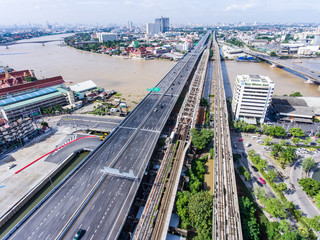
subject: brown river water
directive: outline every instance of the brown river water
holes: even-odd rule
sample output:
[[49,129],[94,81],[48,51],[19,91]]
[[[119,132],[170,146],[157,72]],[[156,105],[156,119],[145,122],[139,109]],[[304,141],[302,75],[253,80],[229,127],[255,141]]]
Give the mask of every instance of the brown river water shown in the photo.
[[[9,46],[9,50],[0,45],[0,65],[8,65],[16,70],[29,69],[33,69],[38,78],[43,78],[61,75],[68,82],[76,83],[88,80],[92,80],[99,86],[109,90],[112,89],[121,93],[127,100],[129,104],[131,101],[136,102],[142,99],[147,93],[146,89],[155,86],[175,64],[175,62],[160,60],[152,60],[124,59],[121,57],[112,57],[100,54],[89,53],[65,46],[59,46],[59,42],[51,42],[44,45],[37,43],[29,43]],[[275,83],[275,95],[289,94],[296,91],[300,92],[305,96],[320,96],[320,92],[317,85],[311,84],[305,84],[303,79],[290,73],[278,68],[272,68],[268,63],[243,63],[232,61],[227,61],[222,64],[225,78],[227,97],[232,91],[236,76],[239,74],[257,74],[269,76]],[[320,59],[309,59],[305,60],[299,60],[298,64],[315,69],[320,69]],[[62,35],[48,36],[24,40],[22,42],[38,41],[43,40],[58,40],[69,35],[66,34]]]

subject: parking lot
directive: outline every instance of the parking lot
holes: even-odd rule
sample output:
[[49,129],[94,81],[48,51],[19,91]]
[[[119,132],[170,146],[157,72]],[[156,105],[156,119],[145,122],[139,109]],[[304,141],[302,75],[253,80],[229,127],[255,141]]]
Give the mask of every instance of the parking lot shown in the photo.
[[[259,178],[263,177],[248,158],[248,152],[252,149],[263,158],[267,160],[267,169],[272,168],[278,172],[278,176],[273,182],[278,183],[283,182],[287,184],[288,189],[284,193],[286,197],[289,201],[293,201],[296,206],[296,208],[301,210],[305,216],[311,217],[320,214],[319,210],[298,184],[299,179],[308,176],[302,169],[302,159],[309,157],[313,157],[316,163],[320,164],[320,150],[309,150],[303,147],[297,149],[296,152],[298,159],[292,164],[283,169],[276,163],[270,155],[271,149],[273,147],[263,145],[264,140],[267,136],[263,135],[243,133],[231,133],[231,139],[234,154],[239,153],[241,156],[240,160],[235,164],[235,167],[244,166],[249,171],[252,178],[251,180],[245,182],[249,189],[260,187],[263,187],[269,196],[275,197],[275,195],[268,183],[263,184],[263,180],[259,179]],[[284,139],[273,139],[271,142],[279,142]],[[315,138],[311,136],[311,139],[314,143]],[[290,139],[285,139],[285,140],[291,143]]]

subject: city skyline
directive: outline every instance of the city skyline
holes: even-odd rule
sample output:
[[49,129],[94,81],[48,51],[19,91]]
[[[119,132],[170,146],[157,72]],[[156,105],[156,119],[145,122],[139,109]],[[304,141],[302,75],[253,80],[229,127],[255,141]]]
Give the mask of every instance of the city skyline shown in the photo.
[[162,16],[169,17],[172,24],[215,24],[219,22],[233,23],[240,22],[289,23],[319,23],[320,7],[317,0],[310,0],[307,2],[300,0],[285,0],[281,1],[273,0],[267,0],[263,2],[255,0],[230,0],[223,2],[216,2],[207,0],[203,1],[197,0],[187,0],[183,2],[165,0],[160,2],[155,0],[125,0],[121,1],[99,0],[72,0],[68,1],[58,0],[1,0],[2,13],[0,19],[2,25],[24,24],[35,23],[45,24],[46,22],[63,24],[67,23],[92,24],[126,24],[128,20],[141,24],[152,21],[154,18]]

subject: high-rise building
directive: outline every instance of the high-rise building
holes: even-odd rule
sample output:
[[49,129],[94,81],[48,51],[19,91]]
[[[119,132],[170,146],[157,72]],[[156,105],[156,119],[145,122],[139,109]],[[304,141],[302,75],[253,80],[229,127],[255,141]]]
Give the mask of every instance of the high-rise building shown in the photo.
[[128,29],[132,29],[133,27],[133,22],[129,20],[127,26]]
[[147,23],[146,26],[146,34],[149,36],[153,36],[155,33],[154,23]]
[[146,26],[146,33],[149,37],[152,36],[161,32],[163,33],[169,31],[169,18],[165,18],[161,17],[162,18],[157,18],[154,23],[147,23]]
[[272,99],[275,84],[271,81],[269,77],[265,76],[257,75],[238,75],[236,79],[234,91],[232,104],[232,108],[235,120],[243,120],[249,123],[256,123],[258,122],[263,123],[265,119],[266,113]]
[[116,33],[109,33],[101,32],[103,33],[98,33],[96,34],[98,39],[100,43],[110,41],[116,41],[118,40],[117,35]]
[[155,24],[159,24],[160,28],[160,32],[164,33],[165,32],[169,31],[169,18],[166,18],[163,17],[155,19]]

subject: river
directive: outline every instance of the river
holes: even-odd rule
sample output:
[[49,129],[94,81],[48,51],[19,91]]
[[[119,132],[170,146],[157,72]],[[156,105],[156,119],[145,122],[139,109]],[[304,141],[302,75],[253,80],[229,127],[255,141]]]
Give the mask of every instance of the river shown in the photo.
[[[231,97],[235,81],[237,75],[242,74],[255,74],[269,76],[271,80],[275,82],[274,96],[275,95],[281,96],[285,94],[289,95],[294,92],[300,92],[303,96],[308,97],[320,97],[320,92],[318,89],[319,86],[315,84],[306,84],[304,79],[284,70],[280,68],[274,68],[269,64],[264,62],[256,63],[250,62],[246,62],[226,61],[222,62],[222,66],[224,75],[225,86],[226,92],[227,97]],[[316,59],[303,59],[298,61],[302,61],[304,67],[308,67],[316,70],[320,64],[320,58]],[[319,67],[317,71],[319,71],[320,67]]]
[[[68,46],[61,47],[57,41],[44,44],[34,43],[11,45],[7,50],[4,46],[0,46],[0,65],[8,65],[16,70],[33,69],[38,78],[43,78],[61,75],[68,82],[77,83],[88,80],[92,80],[99,86],[109,90],[114,90],[122,93],[128,104],[133,104],[143,98],[147,93],[146,89],[157,84],[163,77],[175,64],[175,62],[160,60],[152,60],[148,61],[135,59],[124,59],[120,57],[112,57],[100,54],[96,54],[77,50]],[[231,96],[236,75],[241,74],[257,74],[269,76],[275,83],[275,95],[280,95],[289,94],[296,91],[301,92],[303,96],[316,96],[320,97],[320,92],[317,85],[311,84],[305,84],[303,79],[290,73],[278,68],[272,68],[268,63],[255,63],[227,61],[222,64],[225,78],[227,96]],[[315,69],[320,69],[320,59],[300,59],[298,64]],[[58,40],[71,34],[64,34],[62,35],[54,35],[30,39],[21,41],[25,42],[45,40]]]
[[[16,70],[33,69],[38,79],[61,75],[66,82],[73,82],[73,84],[88,80],[92,80],[99,86],[109,90],[114,90],[121,93],[124,98],[126,98],[128,104],[141,100],[147,93],[146,89],[155,86],[175,64],[175,62],[164,60],[153,60],[125,59],[116,56],[114,57],[82,51],[67,46],[61,47],[58,42],[49,42],[42,46],[42,44],[34,43],[11,45],[8,50],[4,46],[0,46],[0,65],[7,65]],[[45,40],[56,40],[71,34],[64,34],[62,35],[54,35],[22,40],[22,42],[29,42]]]

